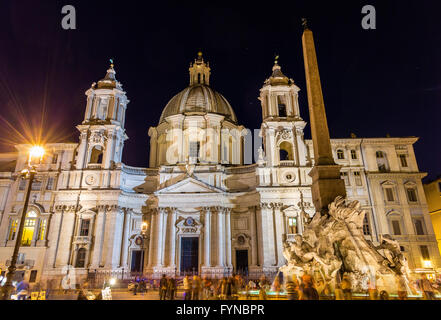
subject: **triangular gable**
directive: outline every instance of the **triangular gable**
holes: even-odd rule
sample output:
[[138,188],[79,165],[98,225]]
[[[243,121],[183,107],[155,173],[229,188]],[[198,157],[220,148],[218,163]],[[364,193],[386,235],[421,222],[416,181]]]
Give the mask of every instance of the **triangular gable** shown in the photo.
[[172,185],[161,188],[154,193],[157,194],[170,194],[199,193],[222,193],[222,190],[207,184],[203,182],[192,177],[188,177]]

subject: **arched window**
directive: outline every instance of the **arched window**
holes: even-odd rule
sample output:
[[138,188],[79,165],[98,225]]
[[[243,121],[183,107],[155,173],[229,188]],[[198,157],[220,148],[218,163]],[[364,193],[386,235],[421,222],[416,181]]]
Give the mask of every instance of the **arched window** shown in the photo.
[[90,161],[91,164],[98,164],[102,163],[103,157],[103,148],[100,146],[94,146],[91,152]]
[[77,253],[77,255],[75,267],[78,268],[83,268],[85,267],[86,253],[86,249],[84,248],[80,248]]
[[337,152],[337,158],[339,159],[343,159],[345,158],[344,153],[345,152],[341,149],[338,149]]
[[287,110],[285,101],[285,97],[283,96],[277,96],[278,108],[278,113],[279,117],[287,117]]
[[34,233],[35,231],[38,214],[35,210],[30,210],[26,215],[26,217],[23,230],[22,241],[22,246],[30,246],[32,241],[34,237]]
[[292,144],[286,141],[283,141],[279,146],[279,153],[280,161],[294,161],[293,150]]

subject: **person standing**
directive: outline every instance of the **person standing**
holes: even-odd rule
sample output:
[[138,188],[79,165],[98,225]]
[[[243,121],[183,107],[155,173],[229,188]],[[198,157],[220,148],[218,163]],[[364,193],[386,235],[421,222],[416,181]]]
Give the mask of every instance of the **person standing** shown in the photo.
[[186,275],[183,280],[184,295],[184,299],[187,300],[191,300],[191,283],[189,278],[188,275]]
[[176,292],[176,282],[175,278],[171,277],[168,279],[167,286],[167,295],[170,300],[174,300]]
[[400,300],[407,300],[408,298],[407,292],[406,281],[403,275],[396,275],[397,292],[399,301]]
[[317,291],[314,286],[314,282],[312,276],[305,272],[305,273],[302,277],[302,286],[303,284],[302,293],[302,300],[319,300],[319,295]]
[[16,292],[17,290],[17,299],[20,300],[26,300],[29,295],[29,283],[23,279],[17,284]]
[[203,299],[208,300],[210,297],[210,289],[212,284],[210,280],[205,276],[203,282]]
[[165,274],[163,274],[161,280],[160,278],[159,287],[159,292],[160,300],[164,300],[166,299],[167,287],[167,278]]
[[345,300],[352,300],[352,284],[347,274],[345,274],[341,283],[341,288],[343,292]]
[[193,277],[192,286],[191,285],[192,291],[192,300],[199,300],[200,285],[200,281],[198,277],[199,276],[194,275]]
[[420,289],[423,293],[424,299],[427,300],[435,300],[434,289],[430,281],[426,276],[425,274],[421,274],[421,278],[418,284]]
[[286,285],[286,289],[287,297],[288,300],[298,300],[299,298],[298,289],[298,285],[297,281],[293,279],[289,279]]

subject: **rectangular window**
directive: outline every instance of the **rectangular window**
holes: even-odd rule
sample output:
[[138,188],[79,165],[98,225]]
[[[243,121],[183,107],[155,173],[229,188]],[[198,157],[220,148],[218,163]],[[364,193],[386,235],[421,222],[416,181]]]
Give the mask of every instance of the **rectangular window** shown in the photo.
[[407,159],[406,155],[402,154],[399,155],[401,166],[404,167],[408,167],[407,160]]
[[198,159],[199,157],[200,146],[200,142],[198,141],[196,142],[190,142],[189,149],[189,153],[190,157]]
[[32,184],[32,186],[31,190],[36,191],[41,190],[42,183],[40,179],[40,181],[38,180],[34,180]]
[[46,190],[53,190],[54,178],[55,177],[49,177],[47,181]]
[[364,218],[363,225],[363,234],[367,236],[371,235],[369,221],[367,214],[366,213]]
[[422,235],[426,234],[424,232],[423,223],[421,219],[414,219],[414,221],[415,231],[417,235]]
[[17,262],[17,264],[23,264],[25,263],[25,259],[26,255],[25,253],[18,253]]
[[438,182],[439,193],[440,191],[441,193],[441,182]]
[[426,245],[421,245],[420,248],[421,254],[423,259],[426,260],[430,260],[430,256],[428,248]]
[[15,240],[15,238],[17,230],[18,220],[16,219],[14,219],[10,221],[10,226],[9,231],[8,240]]
[[287,105],[282,104],[278,104],[279,117],[287,117],[286,106]]
[[289,228],[288,233],[291,234],[297,234],[297,219],[294,217],[289,217],[288,220],[288,226]]
[[413,188],[409,188],[407,189],[406,189],[409,203],[410,202],[417,202],[416,190]]
[[338,150],[337,151],[337,158],[340,159],[345,159],[344,155],[344,151],[340,149]]
[[351,159],[356,160],[357,159],[357,155],[356,150],[351,150]]
[[23,179],[21,179],[19,183],[19,190],[25,190],[26,186],[27,180]]
[[360,173],[361,172],[357,171],[353,173],[355,181],[356,186],[362,186],[362,182]]
[[37,270],[31,270],[29,281],[29,283],[34,283],[36,280],[37,274]]
[[385,188],[386,198],[387,201],[392,202],[394,201],[394,197],[393,190],[392,188]]
[[58,153],[54,153],[52,157],[52,164],[57,164],[58,160]]
[[350,185],[349,177],[347,172],[341,172],[341,177],[344,181],[346,186],[347,185]]
[[40,221],[39,232],[38,236],[38,240],[45,240],[46,233],[47,221],[48,220],[44,219]]
[[392,223],[393,233],[395,235],[401,235],[401,233],[400,222],[397,220],[392,220],[391,223]]
[[88,236],[89,234],[90,221],[89,219],[85,219],[81,221],[80,234],[80,236]]

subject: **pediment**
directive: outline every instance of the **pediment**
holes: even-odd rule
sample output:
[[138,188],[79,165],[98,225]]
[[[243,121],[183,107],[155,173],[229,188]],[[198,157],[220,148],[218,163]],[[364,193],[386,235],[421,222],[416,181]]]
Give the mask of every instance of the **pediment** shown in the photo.
[[188,177],[172,185],[162,188],[155,192],[155,194],[180,194],[191,193],[189,194],[196,193],[222,193],[223,191],[204,182],[196,179],[192,177]]

